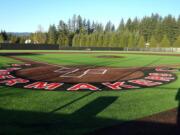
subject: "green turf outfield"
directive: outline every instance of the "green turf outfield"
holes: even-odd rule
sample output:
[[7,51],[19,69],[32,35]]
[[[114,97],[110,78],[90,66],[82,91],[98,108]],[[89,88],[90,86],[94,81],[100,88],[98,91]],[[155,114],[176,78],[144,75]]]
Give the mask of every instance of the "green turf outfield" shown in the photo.
[[[180,63],[180,57],[174,56],[163,56],[151,55],[133,54],[97,54],[86,54],[77,53],[73,54],[49,54],[31,55],[21,56],[21,57],[39,61],[43,62],[47,62],[52,64],[71,65],[88,65],[93,66],[91,65],[98,66],[106,66],[121,67],[125,67],[148,66],[164,64],[175,64]],[[101,56],[102,55],[109,55],[122,56],[125,58],[97,58],[97,56]]]
[[[175,98],[179,87],[180,80],[178,78],[175,82],[154,88],[139,89],[135,90],[119,91],[86,92],[64,92],[35,91],[4,87],[0,87],[0,134],[5,134],[9,135],[14,134],[21,134],[52,135],[56,134],[59,135],[68,134],[66,135],[83,134],[92,131],[96,129],[139,118],[177,107],[178,103]],[[101,55],[107,55],[105,54],[83,54],[79,53],[77,54],[47,54],[33,55],[19,56],[26,58],[54,64],[73,65],[109,66],[120,67],[147,66],[165,64],[180,64],[180,57],[172,56],[139,55],[137,54],[113,54],[116,55],[123,56],[126,58],[107,59],[95,57]],[[0,66],[15,62],[14,60],[0,56]],[[180,71],[175,74],[180,78]]]
[[8,66],[8,64],[15,63],[22,63],[20,62],[6,57],[0,56],[0,67],[4,66]]

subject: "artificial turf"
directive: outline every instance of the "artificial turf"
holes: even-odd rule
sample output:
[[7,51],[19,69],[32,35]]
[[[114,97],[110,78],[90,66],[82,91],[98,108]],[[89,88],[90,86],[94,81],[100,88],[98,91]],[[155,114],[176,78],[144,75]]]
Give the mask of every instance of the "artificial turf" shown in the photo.
[[[125,58],[98,58],[98,56],[104,55],[102,54],[84,54],[78,53],[76,54],[50,54],[28,55],[23,56],[23,54],[21,57],[39,61],[43,62],[47,62],[52,64],[69,65],[88,65],[93,66],[91,65],[98,66],[104,66],[123,67],[127,67],[148,66],[157,65],[178,64],[180,63],[180,57],[174,56],[166,56],[152,55],[134,54],[113,54],[116,56],[121,56]],[[114,55],[112,54],[106,54],[109,55]]]
[[[178,104],[176,97],[177,92],[180,88],[179,83],[179,78],[175,82],[157,87],[153,88],[139,89],[135,90],[119,91],[86,92],[68,92],[64,91],[60,92],[54,91],[42,91],[30,90],[7,87],[0,87],[0,134],[6,135],[17,134],[35,134],[39,135],[44,134],[70,135],[78,134],[76,135],[87,133],[96,129],[140,118],[176,107]],[[81,65],[111,66],[118,67],[145,66],[164,64],[179,64],[180,62],[179,57],[173,56],[155,56],[128,54],[115,54],[126,57],[124,58],[109,59],[97,58],[95,57],[103,54],[42,54],[36,55],[19,56],[26,58],[54,64],[72,65],[76,64]],[[4,57],[0,57],[0,65],[1,67],[10,63],[18,62],[17,61]],[[180,73],[176,72],[177,77],[180,78]]]

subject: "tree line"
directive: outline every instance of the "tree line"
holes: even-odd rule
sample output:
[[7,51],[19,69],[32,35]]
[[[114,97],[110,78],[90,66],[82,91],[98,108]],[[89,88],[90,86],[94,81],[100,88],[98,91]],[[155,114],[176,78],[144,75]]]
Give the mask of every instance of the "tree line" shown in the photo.
[[58,44],[61,46],[65,46],[88,47],[113,47],[132,48],[136,48],[153,47],[151,48],[160,47],[180,47],[180,16],[176,18],[170,15],[163,17],[157,14],[153,14],[150,16],[146,16],[139,20],[136,16],[134,19],[130,18],[125,22],[122,18],[117,29],[114,24],[110,21],[107,22],[105,26],[102,23],[91,21],[81,17],[80,15],[73,15],[73,17],[66,22],[62,20],[60,20],[58,25],[50,25],[48,31],[44,33],[43,27],[39,26],[37,31],[29,36],[29,37],[18,37],[10,35],[7,35],[4,31],[0,33],[0,43],[8,39],[13,43],[21,43],[25,41],[25,39],[29,38],[33,43],[42,44]]

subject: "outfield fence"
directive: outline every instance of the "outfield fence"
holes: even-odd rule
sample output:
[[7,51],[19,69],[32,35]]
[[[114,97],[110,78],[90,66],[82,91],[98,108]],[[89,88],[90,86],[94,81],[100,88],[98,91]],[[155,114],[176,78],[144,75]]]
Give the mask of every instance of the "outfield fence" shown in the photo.
[[84,50],[89,51],[93,50],[91,51],[100,50],[119,51],[123,51],[123,48],[115,47],[68,47],[56,45],[44,44],[13,44],[3,43],[1,44],[0,45],[0,49],[3,50]]
[[59,50],[59,45],[53,45],[39,44],[14,44],[2,43],[4,44],[0,44],[0,49],[3,50]]
[[109,51],[139,51],[156,52],[180,52],[180,48],[128,48],[112,47],[72,47],[66,46],[68,47],[63,46],[47,44],[13,44],[5,43],[1,43],[0,46],[0,50],[79,50],[92,51],[90,50],[95,51],[102,51],[100,50]]
[[154,52],[180,52],[180,48],[124,48],[124,51],[141,51]]

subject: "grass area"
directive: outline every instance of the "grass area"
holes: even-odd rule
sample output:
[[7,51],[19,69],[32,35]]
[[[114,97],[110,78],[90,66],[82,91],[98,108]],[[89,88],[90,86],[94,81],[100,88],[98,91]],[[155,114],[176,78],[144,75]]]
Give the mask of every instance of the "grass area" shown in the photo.
[[92,130],[111,125],[138,118],[149,115],[169,109],[177,106],[177,102],[174,97],[176,96],[177,90],[176,88],[172,89],[166,89],[162,88],[145,90],[138,90],[122,92],[98,92],[90,94],[90,92],[77,92],[73,93],[69,92],[52,92],[36,91],[32,91],[17,89],[5,88],[1,88],[0,109],[1,128],[0,133],[3,134],[7,133],[9,134],[13,133],[20,134],[80,134],[92,131]]
[[[116,56],[122,56],[125,58],[97,58],[97,56],[103,55],[107,55],[105,54],[83,54],[79,53],[77,54],[44,54],[34,55],[30,55],[20,56],[22,57],[31,59],[43,62],[43,61],[46,62],[53,64],[68,65],[81,65],[100,66],[104,66],[123,67],[146,66],[168,64],[175,64],[180,63],[180,58],[176,56],[160,56],[154,55],[148,56],[150,55],[134,54],[113,54]],[[108,55],[110,55],[110,54],[106,54]]]
[[0,56],[0,67],[5,66],[7,66],[12,63],[22,63],[20,62],[6,57]]
[[[139,118],[177,107],[178,103],[176,99],[176,95],[179,89],[180,78],[180,72],[177,72],[178,79],[172,83],[153,88],[139,89],[135,90],[119,91],[86,92],[62,92],[52,91],[54,92],[44,91],[28,90],[6,87],[0,87],[0,134],[6,134],[11,135],[15,134],[40,135],[60,135],[80,135],[92,131],[96,129]],[[109,59],[97,58],[95,57],[102,54],[45,54],[41,55],[34,55],[20,56],[23,57],[56,64],[75,65],[73,64],[84,65],[113,66],[117,67],[142,66],[164,64],[175,64],[180,63],[179,57],[171,56],[153,56],[129,54],[118,54],[126,58]],[[16,61],[4,57],[0,57],[0,66],[16,62]]]

